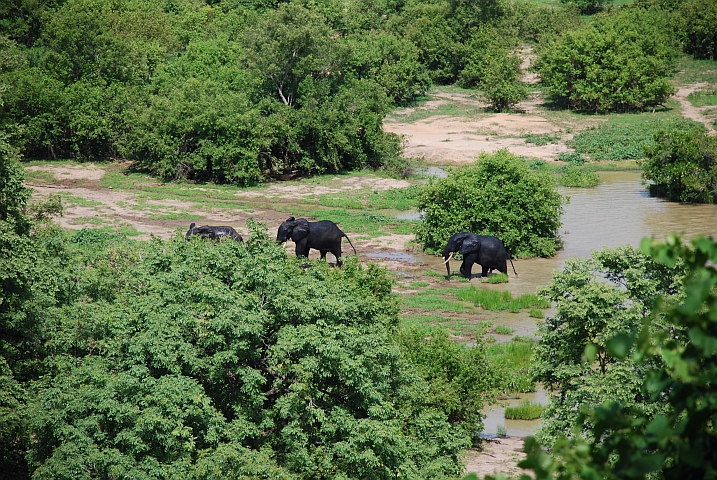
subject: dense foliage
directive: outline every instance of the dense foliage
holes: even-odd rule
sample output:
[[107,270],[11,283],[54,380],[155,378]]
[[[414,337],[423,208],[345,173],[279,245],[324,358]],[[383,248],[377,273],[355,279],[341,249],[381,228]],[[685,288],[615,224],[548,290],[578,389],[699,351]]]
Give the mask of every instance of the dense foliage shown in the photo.
[[450,172],[447,178],[433,181],[425,186],[417,201],[418,209],[423,212],[423,221],[417,226],[416,237],[426,250],[440,251],[453,233],[464,231],[499,237],[512,255],[552,257],[561,245],[558,232],[564,199],[557,191],[555,183],[549,174],[534,171],[520,158],[503,149],[493,154],[481,153],[474,164],[456,169]]
[[[521,479],[535,478],[539,479],[600,478],[613,479],[676,478],[711,478],[717,475],[717,465],[713,447],[717,439],[714,426],[717,409],[714,399],[717,394],[717,365],[714,360],[717,352],[717,270],[714,266],[717,261],[717,243],[711,239],[700,237],[685,245],[672,235],[663,243],[644,240],[641,250],[664,268],[673,269],[683,261],[688,273],[682,282],[685,297],[678,301],[658,301],[650,315],[645,316],[635,330],[613,333],[604,337],[607,354],[611,357],[610,363],[628,362],[645,370],[645,374],[638,383],[638,390],[645,400],[664,404],[664,413],[655,415],[623,400],[608,401],[594,408],[581,408],[576,412],[578,425],[586,425],[594,441],[577,437],[560,439],[553,446],[552,454],[546,453],[535,439],[529,438],[526,444],[528,458],[519,465],[534,470],[535,476],[522,475]],[[598,346],[584,350],[588,358]]]
[[[592,423],[586,422],[579,425],[575,410],[576,404],[591,408],[599,407],[604,401],[621,401],[628,406],[651,416],[664,410],[662,403],[645,397],[641,390],[641,382],[649,365],[635,362],[629,359],[619,360],[608,355],[608,342],[618,333],[628,334],[640,326],[645,316],[649,315],[657,294],[666,299],[680,295],[680,282],[685,273],[682,263],[671,268],[661,264],[632,247],[623,247],[595,252],[589,259],[568,259],[562,272],[554,272],[551,284],[540,292],[555,304],[555,314],[539,324],[539,340],[534,353],[533,372],[537,379],[554,390],[550,406],[544,414],[541,428],[536,437],[549,448],[562,436],[592,439]],[[666,327],[663,319],[654,318],[650,326],[655,329]]]
[[684,22],[684,29],[686,38],[685,47],[685,51],[692,54],[697,58],[702,58],[715,59],[717,56],[717,30],[714,25],[717,25],[717,0],[692,0],[683,2],[679,4],[679,10]]
[[[462,467],[458,452],[473,443],[484,398],[493,381],[480,350],[425,342],[425,336],[415,336],[402,347],[391,339],[398,314],[390,282],[379,268],[347,261],[343,269],[330,268],[324,261],[304,267],[268,238],[262,229],[255,227],[249,243],[185,241],[179,236],[168,242],[135,243],[81,232],[64,246],[68,268],[58,270],[67,277],[62,293],[46,310],[41,332],[34,333],[44,346],[36,372],[46,373],[36,381],[26,407],[28,428],[19,432],[33,432],[29,466],[35,478],[145,477],[220,478],[368,478],[458,476]],[[21,364],[13,358],[10,368]]]
[[[482,349],[453,344],[446,335],[397,331],[398,305],[385,272],[375,265],[348,260],[342,269],[330,268],[326,262],[299,260],[269,238],[263,225],[250,225],[252,236],[246,243],[187,241],[179,235],[168,241],[133,242],[116,235],[86,229],[69,236],[55,227],[42,225],[27,215],[28,190],[22,187],[22,169],[13,155],[1,158],[4,204],[0,245],[0,451],[5,477],[14,478],[273,478],[457,478],[462,468],[460,451],[476,442],[481,426],[480,408],[498,383]],[[30,225],[18,234],[12,225]]]
[[657,10],[629,9],[617,14],[603,17],[577,30],[566,32],[563,36],[555,38],[541,47],[537,64],[542,81],[557,104],[576,110],[592,112],[623,111],[653,107],[661,104],[676,91],[668,79],[679,50],[670,28],[671,17],[667,13]]
[[717,138],[709,135],[703,128],[684,131],[669,131],[656,134],[654,144],[645,147],[646,159],[642,162],[643,178],[651,181],[650,191],[674,201],[702,203],[715,203],[717,199]]

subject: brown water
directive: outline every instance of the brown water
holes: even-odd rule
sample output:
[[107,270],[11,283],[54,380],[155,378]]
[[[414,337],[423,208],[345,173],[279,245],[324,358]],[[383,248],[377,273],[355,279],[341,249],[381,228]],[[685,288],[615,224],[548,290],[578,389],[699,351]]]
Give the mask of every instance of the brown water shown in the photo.
[[526,394],[519,394],[516,398],[512,398],[487,407],[481,412],[485,415],[484,424],[484,428],[481,436],[488,437],[493,437],[497,436],[497,430],[498,426],[504,426],[507,432],[507,436],[518,436],[522,437],[534,434],[537,429],[540,425],[540,419],[530,420],[510,420],[505,418],[504,414],[506,406],[514,407],[519,405],[526,400],[543,405],[549,404],[547,392],[539,385],[535,392]]

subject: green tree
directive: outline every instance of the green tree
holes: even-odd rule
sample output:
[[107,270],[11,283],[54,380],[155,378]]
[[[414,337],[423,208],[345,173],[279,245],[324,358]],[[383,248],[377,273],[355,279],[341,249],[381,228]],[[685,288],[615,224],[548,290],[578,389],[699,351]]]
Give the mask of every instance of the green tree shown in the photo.
[[566,200],[557,191],[554,181],[549,175],[531,170],[526,162],[504,149],[493,154],[481,153],[474,164],[453,170],[446,179],[433,180],[423,188],[417,201],[417,208],[423,212],[423,221],[416,227],[416,238],[427,250],[440,251],[453,233],[464,231],[499,237],[512,255],[527,256],[552,256],[562,244],[558,236],[562,207]]
[[687,38],[685,46],[685,51],[692,54],[698,58],[703,58],[714,59],[717,55],[717,30],[714,25],[717,25],[717,1],[713,0],[691,0],[689,1],[681,2],[679,6],[679,12],[684,22],[685,33]]
[[568,32],[541,45],[536,66],[550,94],[558,104],[572,109],[593,112],[638,110],[658,106],[676,91],[669,79],[673,65],[678,53],[675,39],[670,33],[670,18],[667,13],[656,10],[628,9],[614,15],[605,16],[577,30]]
[[702,203],[714,203],[717,199],[717,140],[703,129],[694,129],[686,131],[662,132],[655,134],[655,143],[645,147],[646,158],[642,164],[644,179],[652,181],[649,191],[675,201]]
[[[673,298],[681,294],[680,282],[685,273],[683,264],[668,267],[656,262],[635,248],[628,246],[594,252],[589,259],[572,259],[567,261],[563,271],[554,273],[551,284],[539,292],[555,304],[556,312],[539,325],[539,340],[535,350],[532,370],[536,379],[558,391],[551,398],[551,404],[544,414],[542,425],[536,437],[549,448],[561,437],[586,437],[591,439],[593,425],[588,421],[578,426],[575,405],[593,409],[606,401],[620,401],[646,415],[654,415],[664,409],[660,402],[654,402],[644,396],[640,385],[649,366],[627,359],[619,360],[609,355],[609,342],[618,333],[629,334],[640,326],[658,295]],[[655,322],[652,327],[664,326],[664,322]]]
[[[186,241],[179,235],[169,241],[135,242],[82,233],[73,244],[74,256],[66,271],[73,289],[64,305],[47,310],[44,364],[52,370],[34,384],[37,397],[30,401],[31,467],[34,478],[90,478],[94,476],[212,478],[452,478],[461,473],[460,451],[471,444],[472,434],[461,422],[479,418],[480,396],[464,378],[477,378],[481,368],[465,361],[470,352],[459,353],[446,344],[439,348],[425,347],[455,366],[441,377],[444,387],[439,393],[428,385],[434,375],[409,362],[394,337],[398,308],[389,279],[381,268],[348,260],[342,269],[331,269],[325,262],[296,259],[270,239],[264,227],[255,225],[247,243]],[[471,398],[467,405],[440,402],[440,398]]]
[[[552,454],[543,451],[539,443],[530,437],[526,443],[527,459],[519,464],[534,471],[537,479],[599,478],[616,479],[669,478],[711,478],[717,475],[717,464],[712,447],[717,441],[714,427],[717,405],[712,400],[717,394],[717,365],[714,360],[717,352],[717,288],[717,270],[713,267],[717,259],[717,245],[713,239],[698,237],[687,245],[671,234],[663,243],[644,238],[641,249],[660,264],[672,269],[683,261],[688,272],[684,280],[684,297],[680,302],[658,301],[651,315],[645,317],[640,328],[629,333],[618,333],[608,340],[608,353],[617,360],[629,359],[648,368],[641,385],[641,394],[655,402],[666,402],[667,410],[664,414],[652,415],[619,401],[607,402],[597,408],[584,408],[579,411],[578,424],[590,422],[593,441],[580,438],[560,439],[554,445]],[[661,328],[653,328],[654,319],[660,319]],[[675,335],[676,330],[687,335]],[[533,478],[522,474],[521,479]]]
[[467,52],[464,66],[459,75],[459,81],[466,87],[473,86],[481,90],[481,97],[491,104],[493,110],[500,112],[518,103],[527,97],[527,88],[521,80],[522,76],[521,59],[513,52],[518,45],[517,37],[510,35],[505,28],[501,29],[490,27],[479,28],[467,45]]

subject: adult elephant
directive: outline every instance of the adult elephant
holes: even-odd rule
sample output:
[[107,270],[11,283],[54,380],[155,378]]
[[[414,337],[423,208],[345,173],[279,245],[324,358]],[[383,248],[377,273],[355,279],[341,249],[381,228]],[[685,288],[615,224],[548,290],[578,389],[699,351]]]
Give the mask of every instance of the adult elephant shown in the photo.
[[219,240],[223,238],[231,238],[236,241],[243,242],[242,236],[233,228],[229,226],[213,226],[207,225],[196,227],[196,223],[192,222],[184,238],[188,240],[193,236],[197,235],[204,239],[208,239]]
[[335,223],[329,220],[324,220],[316,222],[310,222],[303,218],[296,219],[292,216],[282,223],[279,227],[276,240],[281,243],[283,243],[290,239],[294,241],[296,245],[295,250],[296,256],[302,256],[307,257],[311,248],[319,251],[321,255],[321,259],[325,259],[327,253],[330,252],[336,257],[337,265],[341,267],[341,246],[342,238],[346,237],[353,249],[355,254],[357,253],[352,243],[343,231],[339,229]]
[[494,268],[507,275],[507,260],[510,260],[512,266],[515,274],[517,276],[512,260],[509,255],[502,242],[497,238],[493,236],[484,236],[466,232],[460,232],[451,236],[443,252],[447,273],[447,279],[450,279],[451,273],[449,260],[451,259],[454,252],[459,252],[463,257],[463,261],[460,268],[460,273],[470,280],[472,267],[474,263],[480,264],[482,268],[481,277],[487,277]]

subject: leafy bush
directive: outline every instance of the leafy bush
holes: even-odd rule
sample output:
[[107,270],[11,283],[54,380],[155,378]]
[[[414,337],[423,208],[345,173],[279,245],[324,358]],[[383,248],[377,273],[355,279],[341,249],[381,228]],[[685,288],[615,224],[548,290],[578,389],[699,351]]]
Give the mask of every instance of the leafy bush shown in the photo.
[[669,80],[672,66],[678,54],[674,39],[669,34],[668,15],[656,10],[629,9],[615,15],[606,16],[577,30],[571,31],[541,46],[536,66],[549,93],[558,104],[577,110],[594,112],[638,110],[662,104],[676,90]]
[[[396,337],[403,355],[414,365],[418,366],[418,371],[430,389],[426,394],[428,408],[435,407],[447,412],[449,421],[466,434],[473,437],[474,443],[478,441],[477,434],[483,430],[481,408],[495,389],[499,381],[482,345],[468,346],[452,341],[447,332],[442,329],[425,330],[414,328],[412,329],[399,331]],[[431,406],[432,401],[438,403]]]
[[562,4],[569,5],[574,5],[578,9],[580,13],[584,15],[588,15],[593,14],[603,9],[609,2],[608,0],[560,0]]
[[684,22],[684,27],[687,41],[684,47],[685,51],[692,54],[697,58],[702,58],[715,59],[717,56],[717,32],[715,28],[717,24],[717,1],[713,0],[689,0],[679,4],[679,12]]
[[563,4],[558,7],[530,2],[511,2],[506,5],[507,12],[503,22],[516,29],[518,37],[525,42],[540,43],[552,37],[561,35],[565,32],[578,28],[581,23],[578,9],[573,3]]
[[447,178],[433,180],[425,186],[417,202],[418,209],[424,212],[424,221],[416,226],[416,238],[428,251],[440,251],[453,233],[464,231],[495,236],[502,240],[508,251],[520,256],[553,256],[561,244],[558,233],[564,199],[557,191],[550,174],[532,171],[528,164],[506,150],[501,150],[493,154],[481,153],[474,164],[453,170]]
[[561,172],[557,180],[560,185],[571,187],[580,187],[585,188],[594,187],[598,185],[600,181],[599,175],[594,171],[581,166],[573,165],[567,165],[561,169]]
[[689,131],[681,132],[662,132],[655,135],[655,144],[645,148],[646,158],[642,165],[644,178],[653,182],[649,191],[675,201],[702,203],[714,203],[717,199],[717,138],[708,135],[702,128]]
[[499,112],[514,105],[527,97],[527,88],[522,81],[521,59],[513,52],[517,43],[517,39],[512,37],[504,31],[500,32],[496,29],[484,26],[471,38],[467,45],[464,66],[459,75],[459,80],[463,87],[475,86],[481,90],[481,97],[491,105],[492,109]]

